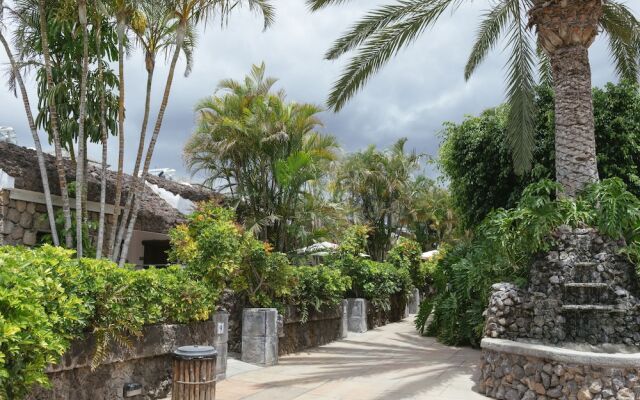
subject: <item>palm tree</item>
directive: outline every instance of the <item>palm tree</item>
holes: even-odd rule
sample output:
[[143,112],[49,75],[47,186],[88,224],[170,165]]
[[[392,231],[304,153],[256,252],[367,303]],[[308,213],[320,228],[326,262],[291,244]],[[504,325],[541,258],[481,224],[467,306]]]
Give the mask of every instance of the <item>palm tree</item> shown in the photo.
[[[58,119],[54,96],[50,96],[49,107],[51,125],[55,154],[56,164],[62,200],[62,207],[64,219],[65,242],[66,248],[72,248],[73,246],[70,204],[66,177],[66,173],[62,151],[58,123]],[[38,0],[38,7],[41,43],[45,68],[47,88],[49,91],[53,91],[54,85],[48,41],[47,10],[45,4],[45,0]]]
[[[147,78],[145,102],[136,160],[132,176],[138,177],[143,156],[150,111],[151,95],[157,55],[163,52],[170,51],[174,43],[177,25],[169,2],[157,2],[151,1],[141,3],[138,10],[140,20],[144,21],[144,26],[140,25],[134,30],[145,54],[145,68],[147,72]],[[126,230],[135,195],[138,191],[138,180],[134,180],[127,197],[123,211],[121,222],[117,230],[116,243],[122,243]],[[187,62],[185,74],[189,72],[193,63],[192,52],[195,41],[195,36],[192,29],[188,29],[182,50]],[[117,262],[117,256],[120,252],[120,247],[115,246],[112,256]]]
[[[144,165],[140,177],[133,177],[138,180],[132,206],[131,216],[127,226],[127,230],[122,249],[119,253],[119,264],[123,266],[127,256],[130,241],[140,205],[140,198],[143,194],[145,181],[162,124],[171,90],[176,65],[180,55],[183,51],[183,47],[187,44],[188,32],[200,22],[206,22],[218,12],[222,22],[226,23],[228,16],[240,3],[239,1],[225,0],[172,0],[172,13],[176,22],[174,49],[162,99],[149,145],[146,152]],[[246,0],[249,9],[260,12],[263,16],[265,29],[273,22],[274,10],[268,0]]]
[[126,32],[127,24],[131,19],[135,12],[135,5],[133,1],[125,0],[115,0],[113,11],[116,17],[116,25],[118,45],[118,73],[119,91],[118,114],[118,128],[119,150],[115,194],[113,219],[107,247],[109,256],[110,254],[114,260],[113,252],[115,251],[116,233],[121,210],[121,202],[124,179],[124,167],[125,133],[124,125],[125,115],[125,85],[124,70],[125,48]]
[[368,225],[371,230],[368,240],[368,251],[372,258],[381,261],[385,259],[386,254],[391,246],[393,236],[399,234],[403,224],[401,220],[410,206],[410,193],[411,175],[418,168],[421,155],[414,152],[405,152],[406,139],[400,139],[391,148],[384,151],[379,151],[372,145],[363,151],[350,154],[343,161],[339,167],[333,184],[334,194],[338,202],[345,202],[351,206],[351,218],[355,223]]
[[192,172],[206,172],[208,185],[222,191],[229,191],[245,227],[261,238],[272,243],[277,250],[286,252],[301,244],[301,234],[305,229],[306,219],[321,207],[327,207],[327,203],[313,200],[312,189],[313,185],[327,175],[328,164],[335,160],[338,146],[334,136],[320,134],[315,130],[322,124],[317,115],[322,110],[314,105],[287,102],[284,91],[271,92],[276,79],[265,76],[265,63],[252,66],[251,72],[243,81],[223,80],[218,87],[219,94],[202,100],[196,107],[198,127],[185,147],[184,157]]
[[[56,225],[55,214],[53,208],[50,188],[47,171],[41,144],[33,116],[27,91],[19,68],[12,51],[3,33],[1,24],[0,26],[0,40],[5,50],[11,66],[11,74],[17,85],[20,91],[25,111],[35,147],[43,186],[43,189],[53,244],[59,247],[59,238]],[[0,24],[2,23],[2,19],[4,8],[3,1],[0,0]]]
[[[618,74],[625,79],[637,80],[640,49],[640,24],[627,6],[613,0],[498,0],[484,16],[465,70],[465,78],[469,78],[491,49],[495,47],[502,36],[506,35],[509,49],[507,95],[510,108],[509,139],[517,171],[522,172],[530,167],[533,147],[534,129],[534,95],[536,58],[540,61],[541,76],[552,79],[556,92],[556,174],[566,196],[573,197],[587,184],[598,180],[591,94],[591,73],[588,58],[588,50],[600,29],[608,34],[610,49]],[[348,51],[358,49],[331,92],[327,103],[337,111],[393,56],[435,23],[444,12],[456,9],[471,0],[403,0],[391,5],[383,6],[369,13],[346,32],[327,53],[326,58],[336,59]],[[349,0],[307,0],[313,11]],[[536,27],[538,47],[534,42],[530,27]]]
[[87,96],[88,58],[89,60],[88,49],[88,25],[87,4],[86,0],[78,0],[78,17],[81,28],[83,41],[82,69],[80,93],[80,102],[78,132],[78,155],[76,165],[76,229],[77,258],[83,258],[83,211],[83,193],[85,182],[84,176],[85,170],[84,171],[86,157],[85,148],[86,144],[85,131],[86,104]]

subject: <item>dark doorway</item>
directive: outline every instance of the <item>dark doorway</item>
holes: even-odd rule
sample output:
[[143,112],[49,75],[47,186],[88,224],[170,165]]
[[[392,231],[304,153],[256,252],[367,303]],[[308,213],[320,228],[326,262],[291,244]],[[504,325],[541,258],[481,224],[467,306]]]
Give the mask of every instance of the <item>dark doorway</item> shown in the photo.
[[169,240],[146,240],[141,242],[144,248],[143,263],[144,269],[152,266],[159,268],[167,267],[169,263],[168,258],[168,253],[170,249],[170,244]]

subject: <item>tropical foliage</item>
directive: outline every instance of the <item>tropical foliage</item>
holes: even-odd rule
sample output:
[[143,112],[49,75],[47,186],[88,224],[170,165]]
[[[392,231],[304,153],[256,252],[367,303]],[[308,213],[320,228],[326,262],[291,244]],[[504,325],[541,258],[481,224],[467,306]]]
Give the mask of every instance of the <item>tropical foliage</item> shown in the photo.
[[329,259],[327,264],[351,278],[351,285],[346,295],[347,297],[364,298],[370,301],[377,310],[387,311],[391,309],[392,295],[406,295],[412,286],[409,270],[402,265],[398,266],[387,263],[368,260],[363,253],[366,248],[367,239],[369,228],[364,226],[355,225],[347,229],[341,241],[340,247]]
[[[549,249],[551,232],[560,225],[581,226],[595,226],[603,233],[614,238],[624,237],[628,244],[627,252],[634,262],[638,261],[640,238],[640,200],[628,191],[626,186],[618,177],[590,186],[578,199],[554,198],[558,185],[546,179],[527,188],[517,206],[510,210],[499,209],[491,213],[474,231],[474,237],[449,247],[442,258],[428,264],[428,275],[435,289],[435,295],[423,303],[420,315],[416,320],[418,329],[448,344],[479,344],[484,321],[482,315],[487,305],[492,284],[505,281],[525,284],[527,277],[528,266],[533,255]],[[427,324],[428,314],[433,314],[431,323]]]
[[265,76],[265,64],[252,67],[251,74],[242,81],[224,80],[219,85],[219,94],[201,101],[196,107],[199,125],[185,148],[185,159],[193,172],[206,172],[206,183],[216,189],[229,193],[232,203],[237,205],[239,216],[247,228],[263,240],[268,241],[279,251],[287,252],[304,244],[299,241],[311,233],[319,215],[331,219],[331,205],[314,194],[321,183],[326,177],[331,163],[336,160],[338,146],[334,137],[316,132],[321,125],[318,114],[321,110],[313,105],[288,102],[283,91],[275,92],[273,88],[276,79]]
[[75,258],[73,252],[48,246],[33,250],[3,245],[0,249],[0,348],[0,398],[22,399],[34,384],[46,385],[48,381],[44,371],[47,365],[58,362],[72,340],[82,338],[89,331],[95,335],[97,345],[93,361],[96,366],[112,343],[128,346],[132,338],[142,334],[142,327],[147,324],[164,323],[181,323],[207,319],[214,306],[216,299],[204,284],[191,279],[187,273],[178,267],[161,270],[154,269],[135,271],[118,267],[110,262]]
[[204,280],[213,292],[219,293],[228,286],[234,289],[236,293],[244,297],[248,305],[259,307],[271,307],[281,305],[280,301],[289,295],[293,278],[289,261],[282,253],[273,252],[268,244],[257,240],[252,233],[244,231],[234,220],[236,214],[231,210],[209,203],[200,204],[198,210],[191,215],[187,223],[179,226],[171,231],[172,252],[171,257],[176,261],[186,265],[190,274]]
[[[463,228],[470,229],[477,225],[493,210],[500,208],[513,208],[519,200],[525,187],[542,179],[554,177],[554,98],[552,90],[547,87],[538,87],[536,98],[536,135],[533,168],[527,174],[517,175],[510,160],[510,153],[506,139],[508,112],[506,105],[484,111],[480,116],[467,118],[460,124],[448,123],[445,127],[439,158],[440,169],[449,183],[452,204]],[[633,194],[640,197],[640,91],[637,85],[624,82],[619,84],[609,84],[601,89],[593,89],[596,139],[599,174],[604,178],[618,177],[622,179]]]
[[[580,57],[586,57],[587,51],[599,29],[607,34],[612,58],[619,76],[634,81],[638,79],[640,24],[630,9],[623,3],[612,0],[601,2],[582,2],[569,5],[565,2],[530,0],[506,0],[493,3],[483,16],[464,73],[467,80],[504,37],[507,56],[507,93],[509,108],[507,137],[517,172],[527,171],[534,158],[535,116],[534,92],[537,68],[539,78],[547,82],[560,79],[571,85],[580,80],[590,81],[590,72],[588,68],[570,81],[561,64],[571,65],[569,53],[556,52],[559,47],[580,49]],[[326,59],[336,59],[351,51],[356,51],[329,95],[328,104],[337,111],[378,71],[401,50],[411,44],[444,15],[471,1],[451,0],[408,0],[380,6],[369,12],[336,41],[326,54]],[[347,0],[306,0],[313,11],[331,5],[345,3]],[[573,23],[591,24],[593,17],[595,25],[588,35],[586,29],[583,35],[566,35],[574,28]],[[587,111],[591,103],[587,97],[581,101],[567,96],[566,100]],[[565,17],[569,15],[580,15],[574,20]],[[529,30],[533,25],[536,29],[536,36]],[[581,31],[585,25],[574,27]],[[569,6],[572,12],[562,11]]]
[[412,174],[418,169],[420,156],[414,152],[407,153],[405,149],[406,139],[401,139],[386,151],[380,151],[373,146],[369,146],[366,150],[347,155],[337,169],[334,185],[334,195],[338,201],[345,202],[351,206],[350,219],[357,223],[369,226],[370,228],[367,251],[375,260],[383,261],[392,243],[392,238],[400,234],[400,229],[404,226],[402,218],[407,214],[412,181]]

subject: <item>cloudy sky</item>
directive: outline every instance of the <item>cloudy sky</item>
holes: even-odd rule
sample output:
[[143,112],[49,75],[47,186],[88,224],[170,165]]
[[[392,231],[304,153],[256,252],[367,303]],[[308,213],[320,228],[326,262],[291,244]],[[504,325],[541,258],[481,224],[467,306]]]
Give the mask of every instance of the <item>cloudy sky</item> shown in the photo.
[[[478,20],[490,2],[478,1],[463,7],[454,15],[445,15],[437,25],[394,59],[339,113],[324,112],[325,131],[337,136],[346,151],[354,151],[373,144],[384,148],[403,136],[409,138],[408,146],[432,156],[437,154],[440,130],[445,121],[460,121],[466,115],[475,114],[504,100],[504,64],[506,56],[498,47],[468,83],[463,78],[463,69],[474,38]],[[193,71],[189,77],[176,75],[167,113],[151,167],[176,168],[178,175],[189,176],[182,162],[181,151],[194,126],[193,106],[198,100],[214,93],[218,81],[224,78],[241,79],[249,70],[252,63],[266,62],[268,75],[279,78],[279,88],[285,89],[290,100],[323,105],[332,83],[337,77],[348,58],[332,61],[323,60],[323,54],[335,39],[358,18],[377,4],[388,3],[394,0],[354,0],[349,5],[330,8],[311,15],[302,0],[273,0],[278,12],[275,26],[263,32],[261,19],[246,11],[235,12],[226,28],[213,24],[200,34]],[[143,107],[146,75],[141,54],[137,51],[126,61],[126,109],[127,171],[132,169]],[[0,92],[0,126],[14,126],[20,145],[33,146],[21,101],[6,89]],[[591,52],[594,85],[600,85],[615,79],[605,40],[599,38]],[[156,72],[153,106],[157,109],[167,68],[160,66]],[[115,166],[117,144],[115,139],[110,142],[110,163]],[[7,59],[4,53],[0,53],[0,63],[6,68]],[[95,158],[99,158],[98,147],[90,149]],[[640,15],[640,4],[631,4],[632,8]],[[32,89],[32,104],[37,103]]]

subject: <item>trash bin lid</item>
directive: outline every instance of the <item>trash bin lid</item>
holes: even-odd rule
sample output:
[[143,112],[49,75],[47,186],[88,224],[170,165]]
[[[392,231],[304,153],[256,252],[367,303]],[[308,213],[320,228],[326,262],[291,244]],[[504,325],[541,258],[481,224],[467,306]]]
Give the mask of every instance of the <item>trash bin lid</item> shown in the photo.
[[215,348],[211,346],[205,346],[193,345],[191,346],[184,346],[180,347],[174,352],[174,356],[183,359],[195,359],[212,358],[216,356],[217,352]]

